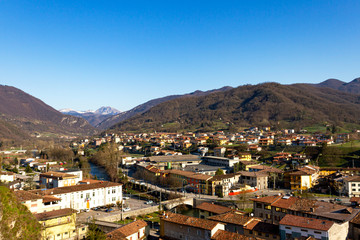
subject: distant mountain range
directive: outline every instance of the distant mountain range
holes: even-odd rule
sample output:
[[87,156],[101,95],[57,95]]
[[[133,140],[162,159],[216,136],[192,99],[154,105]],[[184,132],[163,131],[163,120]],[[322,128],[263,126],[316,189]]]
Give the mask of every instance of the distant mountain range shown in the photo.
[[[246,126],[256,126],[303,127],[318,123],[342,124],[343,123],[360,124],[360,96],[355,94],[358,80],[354,80],[349,84],[338,84],[337,81],[329,80],[319,84],[303,84],[283,85],[276,83],[267,83],[255,85],[247,85],[232,89],[215,92],[201,96],[188,96],[174,99],[158,104],[147,111],[115,124],[111,129],[122,131],[169,131],[190,130],[194,131],[225,130],[235,129]],[[339,90],[331,89],[339,86]],[[354,89],[347,86],[352,85]]]
[[65,115],[59,112],[38,99],[14,87],[8,86],[0,85],[0,139],[14,139],[19,140],[33,136],[57,136],[61,135],[78,136],[88,134],[94,134],[96,131],[88,122],[81,118]]
[[95,111],[91,110],[83,111],[78,111],[71,109],[63,109],[59,110],[61,113],[78,117],[81,117],[88,121],[91,125],[95,127],[97,125],[101,122],[110,117],[121,113],[122,112],[114,108],[108,106],[106,107],[102,107],[98,109]]
[[217,92],[221,92],[226,91],[232,89],[232,87],[226,86],[219,89],[217,89],[206,91],[202,91],[198,90],[194,92],[188,94],[178,95],[172,95],[160,98],[154,99],[140,105],[139,105],[128,111],[122,112],[119,114],[107,118],[98,124],[95,126],[100,129],[105,130],[118,123],[126,120],[136,115],[139,115],[149,110],[153,107],[156,106],[161,103],[171,100],[184,97],[198,96],[202,96]]
[[240,127],[269,125],[277,127],[303,127],[318,123],[340,124],[349,123],[353,126],[360,126],[360,77],[348,83],[335,79],[329,79],[318,84],[301,84],[283,85],[276,83],[266,83],[255,85],[246,85],[235,88],[228,87],[207,91],[196,91],[192,93],[181,95],[173,95],[151,100],[128,111],[122,112],[110,107],[102,107],[95,111],[77,111],[69,109],[64,109],[59,112],[38,99],[14,87],[0,85],[0,139],[23,139],[32,136],[61,135],[78,136],[96,133],[95,128],[91,126],[89,122],[98,128],[104,130],[109,129],[121,131],[177,131],[181,130],[208,131],[220,129],[225,130],[236,130]]
[[322,87],[326,87],[349,93],[356,94],[360,94],[360,78],[357,78],[352,81],[348,83],[341,81],[337,79],[329,79],[325,81],[318,84],[315,84],[315,86]]

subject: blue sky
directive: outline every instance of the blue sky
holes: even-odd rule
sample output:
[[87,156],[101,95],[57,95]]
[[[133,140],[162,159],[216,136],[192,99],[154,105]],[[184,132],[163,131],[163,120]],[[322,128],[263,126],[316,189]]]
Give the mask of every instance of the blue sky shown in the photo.
[[225,86],[235,86],[273,81],[285,84],[301,82],[316,83],[332,77],[348,82],[360,76],[360,22],[358,16],[360,9],[360,1],[296,0],[200,1],[188,0],[142,1],[98,1],[92,0],[76,1],[64,0],[58,1],[46,0],[32,1],[0,0],[0,84],[15,86],[45,102],[56,109],[71,108],[78,110],[96,109],[102,106],[112,106],[122,111],[127,110],[151,99],[173,94],[183,94],[198,90],[208,90]]

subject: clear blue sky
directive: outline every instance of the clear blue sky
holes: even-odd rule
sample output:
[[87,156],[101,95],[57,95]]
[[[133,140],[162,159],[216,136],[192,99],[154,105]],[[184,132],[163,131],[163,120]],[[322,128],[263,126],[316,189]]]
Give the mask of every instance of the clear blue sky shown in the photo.
[[45,102],[56,109],[71,108],[78,110],[96,109],[101,106],[112,106],[123,111],[151,99],[173,94],[182,94],[198,90],[208,90],[228,85],[234,87],[245,84],[255,84],[268,81],[274,81],[285,84],[300,82],[317,83],[332,77],[348,82],[360,76],[360,1],[301,0],[267,1],[253,0],[219,1],[181,0],[109,1],[44,0],[34,1],[0,0],[0,84],[15,86]]

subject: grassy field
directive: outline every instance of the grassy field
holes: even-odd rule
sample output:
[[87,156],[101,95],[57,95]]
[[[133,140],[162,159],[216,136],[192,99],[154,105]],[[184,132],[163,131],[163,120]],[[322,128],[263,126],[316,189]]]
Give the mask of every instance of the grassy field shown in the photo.
[[[154,212],[152,213],[139,216],[136,217],[137,220],[143,220],[147,221],[158,222],[159,224],[160,220],[160,213],[158,212]],[[132,219],[125,219],[122,221],[116,221],[116,223],[122,224],[126,224],[131,222],[135,220]]]

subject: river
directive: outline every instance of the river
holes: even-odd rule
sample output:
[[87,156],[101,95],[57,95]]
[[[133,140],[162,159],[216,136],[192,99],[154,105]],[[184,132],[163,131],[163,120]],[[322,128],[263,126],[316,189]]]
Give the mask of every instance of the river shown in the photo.
[[89,162],[91,170],[90,169],[90,173],[92,176],[96,176],[98,180],[110,181],[110,177],[109,176],[103,167],[93,164],[95,163]]

